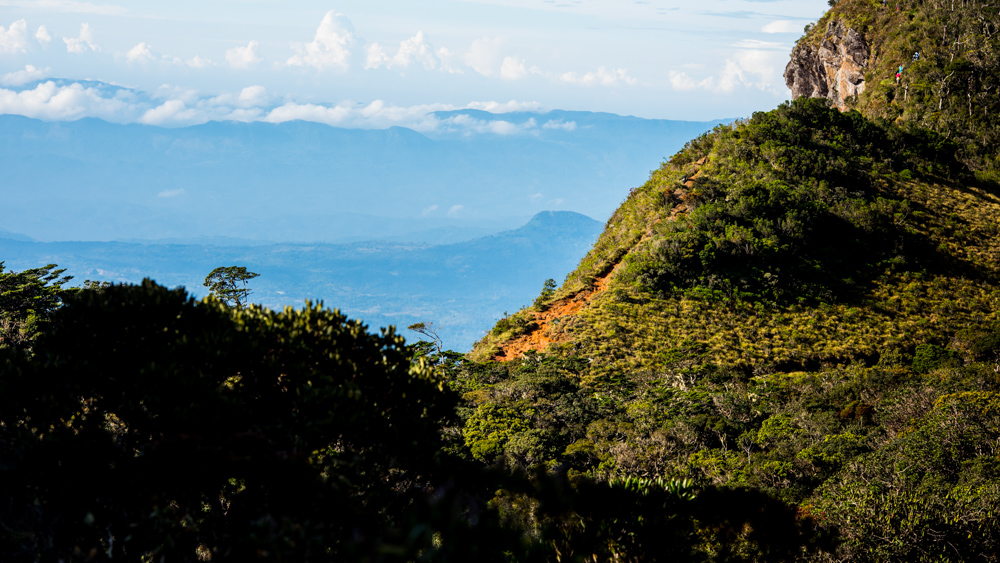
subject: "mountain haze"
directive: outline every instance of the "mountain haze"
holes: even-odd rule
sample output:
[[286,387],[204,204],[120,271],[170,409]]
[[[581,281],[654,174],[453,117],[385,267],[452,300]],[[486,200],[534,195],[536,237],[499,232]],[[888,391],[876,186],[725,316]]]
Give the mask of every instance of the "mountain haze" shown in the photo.
[[229,237],[277,242],[350,241],[395,238],[421,242],[428,236],[444,242],[448,236],[466,239],[519,226],[534,214],[547,209],[568,210],[603,218],[620,202],[617,186],[640,184],[649,167],[691,137],[719,123],[674,122],[578,112],[495,114],[467,111],[449,113],[442,122],[456,124],[426,135],[399,126],[383,130],[342,129],[312,122],[261,123],[211,122],[196,126],[172,129],[140,125],[120,125],[93,119],[51,123],[10,115],[0,116],[0,160],[5,170],[0,227],[41,240],[194,239],[198,237]]
[[116,242],[41,242],[11,238],[0,232],[0,253],[8,269],[17,271],[55,262],[80,282],[86,279],[135,284],[148,277],[167,287],[183,286],[198,297],[208,294],[202,283],[208,273],[220,265],[239,264],[262,275],[252,282],[252,301],[279,310],[286,306],[302,307],[306,300],[322,302],[368,324],[373,330],[393,324],[401,330],[415,322],[433,322],[447,347],[467,351],[491,323],[528,302],[548,278],[563,279],[598,235],[602,223],[572,212],[542,212],[517,229],[454,244],[434,245],[426,243],[375,241],[341,244],[223,244],[147,244]]

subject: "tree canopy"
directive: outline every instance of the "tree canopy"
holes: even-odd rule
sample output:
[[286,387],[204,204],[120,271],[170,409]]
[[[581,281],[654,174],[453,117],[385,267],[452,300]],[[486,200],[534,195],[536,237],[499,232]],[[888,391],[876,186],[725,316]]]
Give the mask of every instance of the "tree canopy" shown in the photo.
[[241,309],[248,303],[248,299],[252,291],[246,282],[260,276],[258,273],[250,272],[243,266],[230,266],[228,267],[217,267],[206,277],[203,285],[209,288],[212,295],[227,305]]
[[5,271],[4,262],[0,261],[0,346],[25,346],[49,320],[52,313],[61,304],[64,297],[76,290],[63,287],[74,277],[63,275],[66,269],[59,269],[54,263],[38,268],[33,268],[17,272]]

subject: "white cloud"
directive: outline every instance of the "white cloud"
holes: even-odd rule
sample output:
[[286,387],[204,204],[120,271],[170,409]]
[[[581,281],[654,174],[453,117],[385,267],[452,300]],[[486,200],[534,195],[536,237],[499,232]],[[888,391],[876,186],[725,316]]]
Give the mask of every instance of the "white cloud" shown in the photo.
[[[669,75],[672,87],[681,91],[698,89],[729,93],[741,88],[751,88],[777,94],[781,93],[774,84],[784,85],[781,75],[787,56],[784,51],[756,49],[744,49],[734,53],[732,57],[727,59],[720,73],[716,76],[709,76],[698,81],[684,72],[671,71]],[[769,46],[769,42],[756,42]]]
[[472,42],[469,50],[463,58],[466,65],[470,67],[483,76],[491,77],[496,75],[499,64],[499,52],[504,40],[496,38],[483,37]]
[[155,57],[152,52],[149,45],[143,42],[141,42],[126,53],[126,61],[134,63],[140,63],[140,64],[149,62],[155,59]]
[[407,67],[412,63],[419,63],[427,70],[433,70],[437,67],[439,62],[434,52],[433,47],[426,42],[422,31],[418,31],[417,34],[410,38],[401,42],[399,50],[393,60],[395,64],[403,67]]
[[388,66],[389,58],[378,43],[372,43],[367,49],[367,53],[365,69],[377,69],[384,65]]
[[561,120],[550,120],[545,123],[541,126],[545,129],[550,129],[568,131],[572,131],[576,130],[577,126],[576,122],[574,121],[565,122]]
[[426,216],[432,213],[437,210],[439,206],[435,204],[428,207],[424,209],[421,213],[422,216]]
[[539,104],[512,101],[504,103],[494,102],[474,102],[461,107],[448,104],[434,104],[411,106],[396,106],[377,100],[366,105],[344,103],[334,106],[288,102],[272,110],[259,119],[263,121],[275,123],[297,120],[312,121],[340,127],[353,128],[381,129],[393,126],[403,126],[422,132],[446,132],[450,133],[510,135],[529,132],[538,128],[538,122],[533,118],[519,124],[504,120],[480,120],[464,114],[455,115],[441,120],[433,112],[463,109],[480,109],[497,113],[504,111],[530,111],[539,109]]
[[246,69],[264,60],[258,56],[256,51],[259,45],[256,40],[251,40],[246,47],[235,47],[227,50],[225,56],[226,60],[232,68]]
[[[390,68],[407,68],[413,63],[419,64],[426,70],[435,70],[442,66],[442,62],[431,45],[427,42],[423,32],[419,30],[415,35],[401,42],[399,48],[394,56],[390,59],[379,43],[372,43],[367,49],[365,69]],[[441,49],[437,52],[451,55],[447,49]],[[442,70],[450,71],[450,68],[442,68]]]
[[[172,65],[181,65],[186,63],[179,58],[172,56],[159,54],[153,51],[152,47],[144,42],[141,42],[125,53],[125,60],[129,63],[145,64],[156,61]],[[120,58],[120,55],[115,56]]]
[[351,108],[343,106],[330,107],[314,104],[300,104],[293,102],[289,102],[270,111],[262,120],[271,123],[279,123],[298,120],[317,122],[334,126],[341,125],[353,114]]
[[[268,94],[265,87],[258,85],[243,88],[237,95],[226,93],[207,99],[199,99],[196,92],[185,92],[186,96],[186,103],[197,105],[201,107],[223,108],[256,109],[266,106],[270,103],[271,98]],[[185,96],[170,95],[171,99]]]
[[344,103],[332,107],[314,104],[299,104],[291,101],[270,111],[260,120],[276,123],[295,120],[313,121],[334,126],[355,128],[378,129],[394,126],[403,126],[419,131],[428,132],[438,128],[441,122],[432,112],[459,109],[455,106],[447,104],[435,104],[411,106],[393,106],[378,99],[367,105]]
[[[117,123],[139,123],[173,127],[228,120],[248,122],[261,121],[278,123],[295,120],[311,121],[346,128],[383,129],[394,126],[407,127],[417,131],[472,135],[477,134],[507,135],[535,134],[543,128],[573,130],[576,124],[550,120],[541,128],[534,117],[525,121],[501,119],[481,120],[462,114],[441,118],[435,112],[468,109],[480,109],[496,113],[539,110],[538,102],[473,102],[465,105],[437,104],[398,106],[379,100],[366,104],[346,102],[333,106],[286,102],[274,108],[274,97],[261,85],[248,86],[237,92],[205,97],[194,90],[165,85],[148,94],[122,88],[86,87],[77,83],[59,86],[53,81],[45,81],[22,93],[0,87],[0,114],[14,114],[48,120],[73,120],[85,117],[95,117]],[[23,70],[3,76],[1,81],[10,86],[41,78],[50,71],[28,66]]]
[[179,196],[185,194],[185,189],[181,188],[177,188],[179,189],[174,189],[164,190],[158,193],[158,197],[163,198],[170,198]]
[[[177,99],[183,101],[189,105],[197,104],[201,98],[196,90],[177,87],[168,84],[164,84],[151,94],[151,98],[155,100],[162,100]],[[211,103],[212,99],[207,102]]]
[[538,102],[520,102],[512,100],[507,102],[499,102],[489,101],[471,102],[466,105],[466,109],[477,109],[494,113],[527,112],[542,110],[542,105]]
[[507,136],[529,132],[538,129],[537,120],[532,118],[520,124],[505,120],[480,120],[466,114],[458,114],[441,121],[437,130],[462,133],[469,135],[473,133],[489,133],[501,136]]
[[106,15],[122,15],[128,11],[123,7],[114,5],[97,5],[87,2],[83,2],[72,0],[0,0],[0,6],[37,9],[41,9],[53,12],[78,13],[88,13]]
[[194,110],[187,107],[183,101],[179,100],[168,100],[159,106],[148,110],[137,120],[141,123],[152,125],[161,125],[172,122],[190,122],[195,116]]
[[195,55],[194,57],[184,62],[186,65],[192,68],[201,69],[216,65],[213,61],[207,58],[202,57],[199,55]]
[[17,92],[0,88],[0,114],[13,114],[46,120],[74,120],[86,117],[95,117],[118,123],[134,122],[139,116],[137,112],[142,110],[128,100],[118,96],[106,97],[97,89],[75,84],[64,86],[57,86],[52,80],[37,85],[34,89]]
[[752,50],[738,51],[734,56],[735,60],[727,59],[726,64],[718,80],[717,89],[726,92],[730,92],[739,86],[755,88],[764,91],[769,90],[774,91],[773,84],[777,82],[783,84],[780,71],[783,67],[782,62],[788,57],[784,54],[770,51]]
[[575,85],[588,86],[600,85],[603,86],[616,86],[622,83],[630,86],[634,85],[638,82],[629,75],[627,69],[608,69],[602,66],[596,71],[591,71],[581,75],[575,72],[570,72],[562,74],[559,78],[564,82]]
[[742,49],[765,49],[778,50],[786,54],[789,50],[789,46],[779,42],[764,41],[752,39],[742,39],[731,46]]
[[458,216],[464,209],[464,205],[454,205],[447,211],[447,216],[453,218]]
[[43,70],[27,64],[24,70],[16,71],[6,74],[0,80],[0,85],[4,86],[13,87],[21,86],[34,81],[41,80],[49,76],[51,70],[48,66]]
[[348,18],[332,10],[327,12],[316,31],[313,41],[305,44],[293,42],[292,47],[298,53],[287,60],[285,65],[302,67],[307,66],[320,70],[331,68],[342,71],[348,70],[350,63],[351,48],[356,41],[352,24]]
[[714,84],[714,77],[709,77],[700,81],[696,81],[684,72],[669,71],[669,76],[672,87],[676,90],[683,91],[687,91],[700,88],[705,89],[711,89]]
[[40,25],[37,29],[35,35],[36,40],[43,45],[48,45],[53,39],[44,25]]
[[67,47],[67,52],[72,53],[83,53],[89,49],[91,51],[99,51],[100,47],[93,42],[93,33],[88,23],[82,23],[78,38],[70,38],[64,37],[63,40]]
[[6,29],[0,25],[0,53],[5,53],[26,52],[27,42],[28,44],[27,25],[26,20],[23,19],[10,23],[10,27]]
[[243,88],[237,98],[237,104],[242,108],[248,108],[267,104],[269,100],[266,90],[263,86],[256,85]]
[[461,63],[457,55],[445,47],[442,47],[437,50],[437,56],[440,63],[440,71],[456,74],[464,74],[460,67]]
[[794,21],[784,20],[779,20],[768,23],[760,30],[765,33],[803,33],[803,25]]
[[500,72],[501,79],[509,80],[517,80],[527,75],[528,71],[523,60],[508,56],[503,61]]

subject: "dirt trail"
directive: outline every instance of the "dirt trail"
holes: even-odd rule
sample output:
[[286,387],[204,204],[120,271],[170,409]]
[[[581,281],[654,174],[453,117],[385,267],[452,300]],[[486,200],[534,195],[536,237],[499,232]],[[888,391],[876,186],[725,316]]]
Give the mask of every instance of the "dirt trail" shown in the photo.
[[[506,363],[519,357],[529,350],[542,351],[552,343],[562,341],[553,339],[548,329],[554,321],[571,315],[575,315],[597,296],[607,290],[611,278],[621,265],[617,262],[610,270],[595,279],[594,287],[555,301],[544,312],[531,312],[535,327],[528,332],[501,344],[498,352],[489,359]],[[706,156],[695,163],[696,169],[694,174],[681,180],[683,188],[667,189],[665,195],[681,201],[673,209],[668,220],[675,220],[679,214],[685,213],[688,209],[686,202],[688,191],[696,185],[694,181],[701,173],[701,167],[708,161]],[[648,230],[642,237],[639,244],[651,235]]]
[[584,308],[594,297],[607,290],[610,278],[619,266],[615,265],[612,269],[605,274],[595,279],[594,288],[581,291],[571,296],[554,301],[544,312],[532,312],[534,327],[530,332],[514,338],[502,344],[498,353],[490,359],[496,361],[506,362],[520,357],[529,350],[541,351],[554,341],[548,333],[548,329],[553,321],[567,316],[574,315]]

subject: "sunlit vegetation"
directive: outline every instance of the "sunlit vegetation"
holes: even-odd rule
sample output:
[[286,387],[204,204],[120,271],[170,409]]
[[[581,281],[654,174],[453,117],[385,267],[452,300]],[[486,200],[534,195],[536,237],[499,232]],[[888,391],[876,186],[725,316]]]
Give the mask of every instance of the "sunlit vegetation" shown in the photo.
[[[998,73],[992,47],[996,15],[975,2],[912,2],[888,3],[841,0],[814,30],[839,17],[874,41],[873,74],[888,63],[879,52],[913,50],[911,33],[948,32],[969,39],[939,52],[927,47],[922,65],[908,65],[897,97],[886,100],[877,83],[845,113],[829,108],[825,100],[800,100],[695,138],[624,200],[593,249],[555,295],[571,297],[614,269],[606,290],[596,294],[579,313],[562,318],[546,332],[555,344],[509,363],[468,363],[451,367],[452,386],[464,396],[454,447],[470,458],[557,470],[588,479],[661,478],[761,491],[792,505],[814,526],[814,539],[832,533],[835,547],[800,558],[818,561],[995,561],[998,546],[1000,347],[1000,188],[992,178],[996,151],[993,103],[968,88],[989,88]],[[932,100],[913,83],[930,80],[953,57],[977,57],[974,78]],[[503,334],[482,342],[501,349]],[[802,41],[819,41],[823,31],[811,31]],[[897,33],[900,21],[917,27]]]
[[[1000,137],[1000,100],[998,96],[1000,55],[1000,14],[992,3],[972,0],[894,0],[884,3],[880,0],[841,0],[799,40],[818,45],[822,42],[828,25],[838,20],[862,34],[870,47],[871,55],[865,77],[867,91],[852,104],[865,114],[913,124],[943,134],[957,145],[960,158],[974,169],[995,178],[1000,162],[995,148]],[[899,83],[894,76],[901,64],[904,68]]]
[[[816,41],[825,25],[838,17],[873,41],[873,77],[901,53],[921,49],[900,85],[876,83],[853,105],[862,111],[838,112],[823,100],[798,100],[695,138],[628,195],[593,248],[560,287],[548,279],[534,304],[502,318],[468,356],[445,350],[431,322],[409,327],[432,340],[408,345],[390,329],[377,334],[323,306],[277,312],[257,306],[230,307],[153,284],[67,291],[56,267],[0,275],[0,357],[0,550],[15,560],[92,560],[579,561],[998,561],[1000,532],[1000,187],[993,180],[997,151],[993,92],[996,8],[974,1],[883,2],[842,0],[801,40]],[[569,309],[544,329],[552,344],[504,363],[489,360],[511,340],[539,329],[539,315]]]

